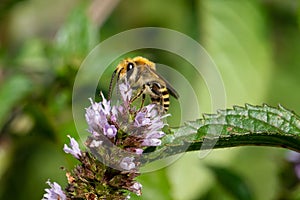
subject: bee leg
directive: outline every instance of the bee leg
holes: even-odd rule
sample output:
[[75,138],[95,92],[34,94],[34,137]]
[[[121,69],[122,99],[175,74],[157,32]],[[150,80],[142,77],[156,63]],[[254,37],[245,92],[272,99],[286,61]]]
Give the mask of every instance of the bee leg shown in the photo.
[[130,103],[132,103],[134,101],[143,94],[145,89],[145,84],[142,89],[136,94],[138,95],[135,95],[132,99],[131,97]]
[[143,93],[142,95],[142,99],[140,108],[142,108],[144,105],[146,95]]

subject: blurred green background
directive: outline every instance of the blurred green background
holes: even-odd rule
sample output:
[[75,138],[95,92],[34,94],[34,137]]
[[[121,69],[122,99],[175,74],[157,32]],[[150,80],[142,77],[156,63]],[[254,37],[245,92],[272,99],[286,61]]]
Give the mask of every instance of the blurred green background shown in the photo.
[[[275,106],[279,103],[300,114],[300,61],[300,2],[296,0],[250,0],[246,1],[230,0],[154,0],[150,1],[130,0],[97,0],[93,1],[79,0],[2,0],[0,6],[0,199],[41,199],[48,178],[65,186],[66,180],[62,166],[70,169],[76,162],[68,155],[64,154],[62,148],[64,143],[68,143],[67,134],[78,138],[72,116],[72,90],[74,79],[82,61],[97,44],[107,38],[127,29],[146,26],[155,26],[173,29],[191,37],[204,46],[218,67],[224,82],[227,95],[227,107],[248,103],[260,105],[264,103]],[[177,200],[196,199],[256,199],[260,200],[279,199],[300,199],[300,185],[293,172],[293,167],[285,161],[286,150],[260,147],[242,147],[212,151],[205,159],[198,159],[198,153],[188,153],[169,167],[143,175],[138,179],[143,185],[143,196],[131,199],[172,199]],[[154,60],[179,68],[176,55],[169,55],[159,52],[150,54]],[[107,95],[107,85],[98,87]],[[210,108],[204,105],[201,111],[208,112]],[[196,85],[198,80],[190,80]]]

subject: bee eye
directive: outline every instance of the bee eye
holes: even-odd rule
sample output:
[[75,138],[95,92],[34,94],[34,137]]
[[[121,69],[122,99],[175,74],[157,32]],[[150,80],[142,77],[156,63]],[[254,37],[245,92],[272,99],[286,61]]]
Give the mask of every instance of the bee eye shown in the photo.
[[133,70],[135,65],[134,64],[134,63],[129,62],[127,65],[127,69],[126,67],[127,72],[126,73],[128,81],[132,75],[134,70]]
[[132,70],[134,68],[134,64],[132,63],[128,63],[127,66],[127,71]]

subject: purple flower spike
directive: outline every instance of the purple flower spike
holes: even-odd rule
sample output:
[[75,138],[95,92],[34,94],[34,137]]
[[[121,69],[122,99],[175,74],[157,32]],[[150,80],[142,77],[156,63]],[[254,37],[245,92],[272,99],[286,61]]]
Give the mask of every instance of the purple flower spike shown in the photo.
[[163,137],[164,135],[165,137],[165,133],[162,131],[154,131],[152,132],[148,134],[147,133],[146,139],[156,139],[154,138],[158,139]]
[[150,125],[151,123],[151,122],[150,118],[146,117],[146,113],[142,112],[138,112],[135,118],[135,120],[134,124],[136,127],[140,127]]
[[111,125],[107,124],[106,126],[105,124],[104,131],[104,136],[105,134],[108,138],[112,138],[116,136],[117,132],[117,130],[115,126],[113,125]]
[[111,110],[110,101],[107,101],[104,96],[102,92],[101,91],[102,103],[102,110],[105,115],[110,115]]
[[118,121],[117,120],[118,115],[118,111],[116,107],[114,105],[111,110],[111,120],[114,122]]
[[148,139],[144,139],[142,143],[142,146],[160,146],[161,144],[161,140],[159,139],[154,138],[150,138]]
[[68,135],[68,136],[70,139],[70,147],[68,147],[65,143],[63,150],[67,153],[68,153],[72,154],[75,158],[79,159],[82,155],[81,151],[79,147],[79,145],[76,140]]
[[[85,116],[87,122],[89,126],[89,130],[92,131],[100,132],[103,127],[107,124],[107,115],[105,114],[108,105],[107,106],[106,104],[106,109],[103,109],[102,103],[93,103],[92,99],[90,99],[91,105],[91,106],[86,109],[86,113]],[[105,103],[107,104],[107,102]]]
[[62,190],[60,185],[55,182],[51,183],[48,179],[47,184],[52,188],[48,189],[46,189],[44,190],[48,193],[44,194],[44,195],[42,200],[66,200],[66,196]]
[[143,127],[147,128],[147,131],[150,135],[150,133],[158,131],[164,127],[165,125],[163,121],[163,118],[170,116],[170,114],[166,114],[161,116],[157,109],[156,105],[155,104],[152,104],[145,106],[143,109],[136,114],[134,124],[135,127]]

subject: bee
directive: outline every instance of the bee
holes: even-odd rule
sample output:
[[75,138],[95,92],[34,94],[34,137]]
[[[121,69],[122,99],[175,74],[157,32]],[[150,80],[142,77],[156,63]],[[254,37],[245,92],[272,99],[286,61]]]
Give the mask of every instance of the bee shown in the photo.
[[150,96],[152,102],[161,106],[166,113],[169,108],[170,103],[169,96],[171,95],[177,99],[179,98],[179,96],[175,89],[163,78],[156,72],[156,67],[154,63],[145,58],[138,56],[139,57],[129,58],[125,59],[119,63],[114,72],[111,79],[109,89],[109,100],[112,92],[112,85],[115,75],[117,75],[117,81],[122,81],[127,80],[132,90],[135,91],[135,95],[130,99],[131,103],[139,97],[142,96],[142,107],[145,100],[146,95]]

